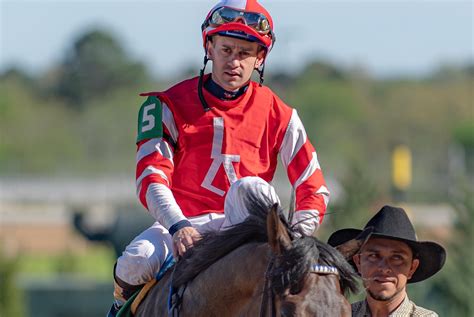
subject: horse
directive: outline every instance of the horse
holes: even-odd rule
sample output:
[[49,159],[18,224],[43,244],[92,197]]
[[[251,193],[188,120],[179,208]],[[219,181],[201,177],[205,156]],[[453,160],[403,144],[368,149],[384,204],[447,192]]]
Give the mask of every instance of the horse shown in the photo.
[[[224,230],[204,234],[201,240],[178,261],[148,293],[136,311],[135,316],[191,316],[196,317],[225,316],[332,316],[351,316],[351,307],[344,295],[357,290],[357,275],[345,259],[358,250],[363,242],[357,241],[350,241],[342,246],[343,254],[312,236],[301,237],[288,225],[279,206],[260,201],[254,198],[248,200],[247,205],[250,215],[241,223]],[[171,306],[170,298],[178,299]]]

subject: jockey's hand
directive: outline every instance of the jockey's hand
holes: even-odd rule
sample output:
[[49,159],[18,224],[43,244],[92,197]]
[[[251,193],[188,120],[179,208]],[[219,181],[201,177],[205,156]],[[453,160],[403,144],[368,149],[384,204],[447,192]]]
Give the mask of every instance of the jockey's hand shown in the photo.
[[173,253],[175,258],[182,257],[187,250],[193,247],[194,243],[200,239],[201,237],[200,233],[196,229],[192,227],[185,227],[175,232],[172,238],[173,244]]

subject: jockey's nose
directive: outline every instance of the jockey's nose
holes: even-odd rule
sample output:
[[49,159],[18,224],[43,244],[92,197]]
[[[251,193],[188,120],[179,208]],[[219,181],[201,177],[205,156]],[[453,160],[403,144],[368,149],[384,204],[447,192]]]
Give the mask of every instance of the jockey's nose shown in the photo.
[[228,62],[229,67],[234,68],[240,67],[239,66],[239,62],[240,62],[238,54],[233,54],[229,61]]

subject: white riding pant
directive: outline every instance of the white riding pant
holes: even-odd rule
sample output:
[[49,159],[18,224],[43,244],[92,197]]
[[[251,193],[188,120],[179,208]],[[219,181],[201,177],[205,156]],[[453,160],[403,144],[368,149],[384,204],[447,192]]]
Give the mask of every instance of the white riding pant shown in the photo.
[[[156,221],[152,226],[141,233],[128,245],[122,254],[117,260],[115,273],[118,278],[131,285],[138,285],[146,283],[154,278],[167,257],[172,251],[172,238],[167,229]],[[225,199],[224,210],[224,214],[212,213],[190,218],[188,219],[196,230],[202,233],[214,230],[221,230],[241,222],[248,216],[249,212],[245,205],[246,197],[252,195],[259,199],[266,199],[272,203],[280,203],[279,199],[272,185],[258,177],[251,176],[242,178],[232,184]]]

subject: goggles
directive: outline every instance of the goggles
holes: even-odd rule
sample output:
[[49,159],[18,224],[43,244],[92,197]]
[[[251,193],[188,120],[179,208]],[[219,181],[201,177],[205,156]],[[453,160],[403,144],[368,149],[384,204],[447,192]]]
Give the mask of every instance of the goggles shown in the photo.
[[270,23],[268,19],[263,14],[254,12],[247,12],[234,9],[227,7],[222,7],[215,10],[203,25],[203,29],[208,26],[217,27],[229,23],[233,22],[242,21],[248,26],[253,29],[257,32],[262,35],[266,35],[272,33]]

